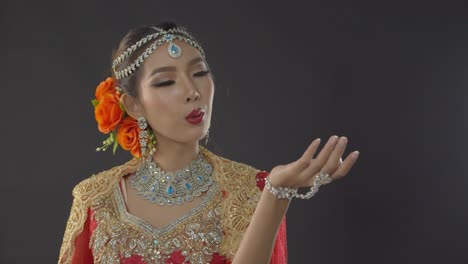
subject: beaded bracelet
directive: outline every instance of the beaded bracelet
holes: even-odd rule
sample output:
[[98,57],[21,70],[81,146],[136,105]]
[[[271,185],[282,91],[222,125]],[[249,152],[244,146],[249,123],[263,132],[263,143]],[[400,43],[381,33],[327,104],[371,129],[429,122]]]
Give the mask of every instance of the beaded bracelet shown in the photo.
[[279,199],[287,199],[291,200],[294,197],[301,199],[309,199],[313,197],[318,191],[320,186],[330,183],[332,180],[327,173],[320,172],[320,174],[314,177],[313,185],[311,186],[309,191],[305,194],[298,194],[298,188],[284,187],[274,187],[269,180],[269,176],[266,177],[265,182],[265,187],[275,196]]
[[265,179],[265,188],[266,188],[275,196],[279,199],[287,199],[291,200],[292,198],[296,196],[298,188],[282,187],[273,187],[270,181],[269,182],[269,177],[268,175]]

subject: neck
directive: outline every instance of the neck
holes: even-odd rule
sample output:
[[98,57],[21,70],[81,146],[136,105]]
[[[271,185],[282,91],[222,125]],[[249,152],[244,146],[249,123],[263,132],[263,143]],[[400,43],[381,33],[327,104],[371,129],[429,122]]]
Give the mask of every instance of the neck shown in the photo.
[[195,159],[199,152],[199,145],[198,141],[193,142],[189,143],[182,143],[159,137],[157,141],[156,147],[156,151],[153,155],[153,159],[161,168],[163,170],[167,172],[172,172],[181,169],[185,167],[191,162]]

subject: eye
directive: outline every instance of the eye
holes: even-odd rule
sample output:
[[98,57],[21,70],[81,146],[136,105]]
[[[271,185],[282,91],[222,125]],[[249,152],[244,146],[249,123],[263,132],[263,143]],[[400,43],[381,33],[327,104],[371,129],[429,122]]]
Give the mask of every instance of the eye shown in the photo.
[[208,70],[204,71],[201,71],[194,74],[194,77],[199,77],[207,75],[210,71]]
[[174,82],[175,81],[169,80],[167,81],[155,84],[154,86],[159,87],[172,85]]

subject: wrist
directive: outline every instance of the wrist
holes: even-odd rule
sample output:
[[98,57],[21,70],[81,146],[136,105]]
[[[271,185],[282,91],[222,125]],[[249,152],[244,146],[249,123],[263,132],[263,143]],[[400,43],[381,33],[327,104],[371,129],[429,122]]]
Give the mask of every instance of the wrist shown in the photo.
[[265,178],[265,186],[264,190],[266,189],[270,194],[278,199],[285,199],[290,200],[297,195],[297,188],[293,188],[289,187],[275,185],[275,184],[271,182],[270,175]]
[[274,208],[287,208],[292,200],[290,197],[289,199],[283,198],[279,198],[272,193],[266,188],[264,188],[261,195],[263,200],[264,200]]
[[284,179],[279,178],[277,173],[270,173],[265,179],[265,184],[267,180],[267,177],[269,181],[273,187],[275,187],[286,186],[286,182],[285,184]]

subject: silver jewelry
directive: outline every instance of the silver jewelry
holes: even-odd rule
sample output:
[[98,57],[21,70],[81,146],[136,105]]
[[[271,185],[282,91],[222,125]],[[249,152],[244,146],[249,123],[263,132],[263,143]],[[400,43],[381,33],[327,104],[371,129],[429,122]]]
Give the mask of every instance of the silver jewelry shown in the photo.
[[333,180],[331,179],[329,174],[322,171],[321,171],[318,176],[317,175],[314,182],[314,184],[316,180],[317,181],[319,185],[324,185],[329,183]]
[[320,186],[330,183],[332,180],[327,173],[321,172],[316,176],[314,178],[313,184],[310,189],[306,194],[298,194],[298,188],[286,187],[276,187],[272,186],[269,180],[269,176],[266,177],[265,182],[265,187],[274,195],[279,199],[287,199],[291,200],[293,197],[301,199],[309,199],[313,197],[318,191]]
[[146,130],[146,129],[148,126],[146,121],[144,117],[142,116],[143,117],[139,117],[137,121],[138,127],[140,128],[139,137],[139,141],[141,149],[141,155],[144,156],[146,152],[147,143],[149,136],[147,131]]
[[333,180],[328,176],[330,175],[321,171],[318,175],[314,177],[313,185],[310,188],[309,192],[308,192],[305,194],[300,194],[296,193],[295,196],[296,198],[303,199],[309,199],[313,197],[318,191],[320,186],[323,185],[330,183]]
[[[173,58],[179,58],[182,54],[182,49],[172,41],[176,39],[181,40],[198,49],[200,52],[203,58],[205,58],[205,54],[202,48],[188,32],[180,28],[176,28],[165,30],[154,27],[158,32],[146,36],[130,47],[122,54],[114,60],[112,66],[116,79],[122,79],[127,77],[133,73],[143,62],[147,58],[154,52],[154,50],[165,43],[170,43],[167,50],[169,55]],[[119,65],[137,49],[154,39],[156,39],[134,62],[125,68],[117,72],[115,68]]]
[[156,145],[156,140],[151,130],[150,130],[146,120],[143,116],[137,119],[137,123],[140,130],[139,135],[139,140],[138,138],[140,145],[141,155],[143,159],[143,162],[150,162],[150,159],[147,158],[152,155],[156,150],[155,143]]
[[287,199],[291,200],[297,193],[298,188],[284,187],[274,187],[269,180],[269,176],[268,175],[265,179],[265,188],[266,188],[275,196],[279,199]]
[[145,163],[139,168],[134,176],[130,180],[132,185],[142,197],[152,203],[156,203],[160,205],[167,205],[171,206],[176,204],[179,205],[185,202],[192,201],[194,197],[198,197],[213,184],[212,176],[213,168],[210,163],[206,161],[200,152],[196,158],[187,166],[183,169],[172,172],[166,172],[161,169],[160,166],[149,157],[150,161]]

